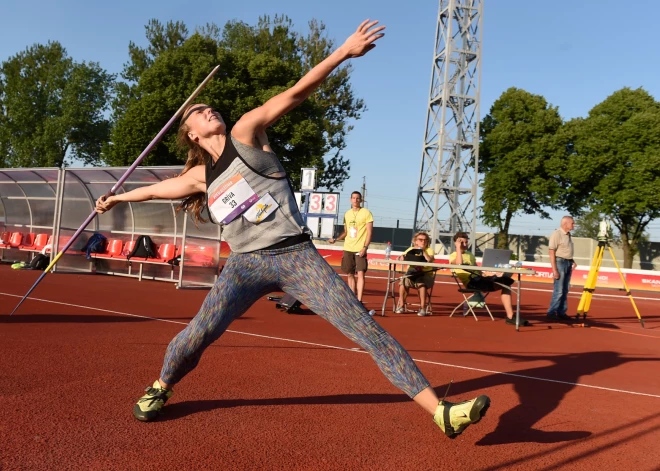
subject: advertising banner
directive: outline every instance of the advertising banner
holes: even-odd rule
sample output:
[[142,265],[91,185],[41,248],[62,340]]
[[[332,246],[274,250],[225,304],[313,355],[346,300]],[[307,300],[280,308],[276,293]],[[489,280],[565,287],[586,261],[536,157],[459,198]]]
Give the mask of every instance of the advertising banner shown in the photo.
[[[632,270],[622,269],[628,288],[632,291],[651,291],[660,292],[660,272],[645,270]],[[532,269],[536,271],[536,275],[524,275],[520,278],[525,282],[540,283],[551,285],[554,279],[550,265],[546,263],[523,262],[523,267]],[[624,289],[618,270],[612,268],[601,268],[598,274],[597,288]],[[388,264],[385,259],[384,250],[373,250],[368,251],[368,263],[370,272],[387,272]],[[317,247],[326,261],[333,267],[341,267],[342,247],[330,247],[326,245]],[[580,287],[584,286],[589,272],[589,267],[579,266],[574,271],[571,278],[571,286]],[[448,256],[442,255],[435,258],[435,263],[448,263]],[[450,276],[449,270],[438,270],[437,276]],[[392,252],[390,258],[396,260],[401,252]],[[478,257],[476,262],[480,265],[481,261]]]

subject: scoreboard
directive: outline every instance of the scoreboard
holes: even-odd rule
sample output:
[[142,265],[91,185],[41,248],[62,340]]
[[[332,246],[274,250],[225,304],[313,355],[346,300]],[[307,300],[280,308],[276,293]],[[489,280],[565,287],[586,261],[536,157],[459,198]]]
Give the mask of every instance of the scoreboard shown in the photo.
[[316,181],[315,176],[315,169],[307,169],[302,169],[301,192],[295,192],[295,197],[299,208],[307,226],[311,229],[314,238],[323,239],[328,239],[334,237],[334,227],[338,219],[339,203],[339,192],[324,192],[315,190]]

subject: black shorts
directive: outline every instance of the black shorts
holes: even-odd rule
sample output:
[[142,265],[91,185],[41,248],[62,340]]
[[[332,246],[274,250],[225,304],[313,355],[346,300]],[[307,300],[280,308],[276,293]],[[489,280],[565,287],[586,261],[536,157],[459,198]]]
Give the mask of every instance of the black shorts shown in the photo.
[[342,271],[346,274],[354,274],[357,272],[367,272],[368,262],[366,256],[362,257],[358,256],[358,253],[345,251],[344,250],[342,258],[341,267]]
[[412,287],[418,289],[423,286],[430,290],[433,287],[435,279],[435,274],[432,272],[424,272],[422,276],[416,277],[417,278],[406,277],[402,279],[402,283],[404,287],[408,289]]
[[466,288],[487,292],[499,291],[503,289],[502,285],[509,287],[515,282],[511,277],[496,276],[478,276],[470,279]]

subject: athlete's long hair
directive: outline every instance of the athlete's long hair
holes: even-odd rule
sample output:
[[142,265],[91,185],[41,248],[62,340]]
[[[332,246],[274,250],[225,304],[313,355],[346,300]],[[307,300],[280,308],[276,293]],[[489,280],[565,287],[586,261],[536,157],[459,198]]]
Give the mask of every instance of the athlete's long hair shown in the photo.
[[[197,143],[191,139],[188,135],[190,128],[183,120],[178,129],[177,136],[177,143],[181,149],[187,150],[187,159],[184,167],[179,176],[184,174],[194,167],[201,165],[205,165],[211,158],[209,154]],[[195,224],[209,222],[201,215],[206,205],[206,193],[198,193],[193,195],[186,197],[177,208],[177,212],[183,210],[193,216]],[[185,117],[188,112],[196,104],[192,104],[185,109],[183,116]]]

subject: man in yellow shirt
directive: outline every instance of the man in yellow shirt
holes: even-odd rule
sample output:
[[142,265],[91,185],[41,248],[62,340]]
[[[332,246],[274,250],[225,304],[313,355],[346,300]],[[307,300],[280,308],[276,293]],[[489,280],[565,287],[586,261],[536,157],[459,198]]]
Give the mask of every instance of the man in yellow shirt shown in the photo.
[[360,192],[354,191],[351,195],[351,207],[344,215],[344,231],[336,239],[332,238],[327,241],[333,245],[336,241],[345,239],[341,268],[347,276],[350,289],[356,294],[358,300],[362,302],[365,280],[365,275],[368,266],[367,257],[367,251],[372,238],[373,226],[373,216],[369,210],[361,207],[362,201],[362,196]]
[[[507,316],[506,323],[514,325],[516,323],[512,306],[511,293],[510,287],[514,282],[513,278],[502,276],[484,276],[477,272],[472,272],[460,269],[454,270],[454,272],[458,277],[466,288],[479,290],[483,292],[488,292],[501,291],[501,301]],[[457,232],[453,238],[455,246],[455,251],[449,257],[449,263],[456,265],[471,265],[476,266],[476,260],[473,254],[467,250],[469,236],[464,232]],[[526,326],[530,324],[527,320],[520,318],[520,326]]]

